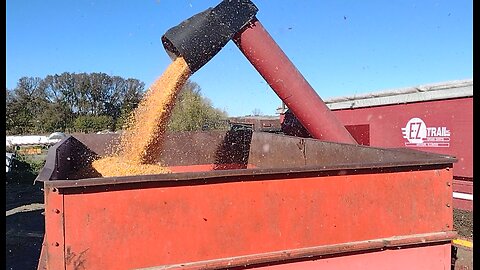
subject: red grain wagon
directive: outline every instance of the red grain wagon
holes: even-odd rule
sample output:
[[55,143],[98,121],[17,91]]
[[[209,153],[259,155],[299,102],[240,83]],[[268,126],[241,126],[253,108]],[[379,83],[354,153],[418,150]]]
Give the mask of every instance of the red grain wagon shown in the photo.
[[454,200],[454,207],[465,210],[472,210],[473,202],[473,80],[461,80],[374,93],[330,99],[325,102],[338,118],[361,144],[387,148],[394,147],[402,147],[435,153],[452,155],[458,158],[458,162],[454,166],[453,196]]
[[[325,142],[317,140],[245,130],[224,132],[197,132],[169,134],[164,150],[158,160],[173,171],[169,174],[98,178],[91,166],[92,159],[106,154],[108,145],[119,139],[113,134],[81,135],[69,137],[50,149],[46,163],[37,180],[44,182],[45,202],[45,235],[39,269],[315,269],[326,267],[336,269],[448,269],[451,263],[451,240],[457,235],[453,229],[452,204],[452,169],[455,159],[450,156],[405,149],[385,149],[359,145]],[[78,176],[78,170],[90,168],[92,175]]]

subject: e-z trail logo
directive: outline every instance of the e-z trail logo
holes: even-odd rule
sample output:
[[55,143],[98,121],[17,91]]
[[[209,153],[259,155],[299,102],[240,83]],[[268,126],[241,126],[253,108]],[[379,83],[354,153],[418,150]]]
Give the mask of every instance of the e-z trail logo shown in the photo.
[[406,124],[405,128],[402,128],[403,137],[409,141],[405,142],[405,146],[416,147],[449,147],[450,143],[450,130],[447,129],[447,127],[427,127],[425,123],[422,119],[418,118],[412,118]]

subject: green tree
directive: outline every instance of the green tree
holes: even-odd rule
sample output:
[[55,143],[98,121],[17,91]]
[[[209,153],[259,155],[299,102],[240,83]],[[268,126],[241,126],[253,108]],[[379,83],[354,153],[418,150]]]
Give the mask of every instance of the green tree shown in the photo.
[[74,123],[74,127],[76,131],[81,132],[88,133],[101,131],[106,130],[112,130],[114,125],[114,121],[112,117],[104,115],[98,115],[100,116],[92,115],[83,115],[85,116],[80,116],[75,119]]
[[43,133],[50,133],[58,131],[64,131],[73,127],[73,123],[68,123],[68,117],[69,111],[65,107],[58,103],[48,103],[44,111],[36,117],[37,130],[39,130]]
[[[110,76],[104,73],[71,73],[65,72],[61,74],[49,75],[43,79],[39,78],[25,77],[19,79],[16,88],[12,90],[6,89],[7,134],[20,134],[43,133],[56,131],[71,132],[75,127],[75,120],[81,116],[107,116],[114,123],[107,126],[111,129],[121,125],[130,112],[137,107],[142,97],[144,89],[144,83],[136,79],[129,78],[125,79],[118,76]],[[77,120],[77,129],[79,124]]]
[[[73,84],[71,78],[69,82],[62,82],[63,78],[70,77],[69,73],[63,73],[63,75],[48,75],[43,81],[47,103],[49,104],[49,109],[45,111],[42,117],[42,120],[48,122],[46,124],[51,131],[65,131],[73,128],[73,122],[76,116],[72,109],[73,104],[71,95],[68,90],[68,86]],[[52,125],[53,120],[56,124]]]
[[38,128],[38,121],[37,116],[43,113],[46,107],[45,101],[45,93],[43,88],[42,79],[37,77],[21,77],[19,80],[15,89],[11,91],[7,89],[6,102],[6,122],[7,134],[27,134],[31,132],[41,132]]
[[31,120],[32,116],[30,111],[27,106],[20,101],[15,95],[14,91],[7,90],[6,95],[6,131],[7,135],[22,134],[26,134],[32,128],[33,124]]
[[[144,83],[136,79],[129,78],[125,79],[118,76],[110,76],[104,73],[71,73],[65,72],[61,74],[49,75],[43,79],[36,77],[22,77],[18,82],[16,88],[12,90],[6,89],[6,124],[7,134],[15,134],[50,133],[56,131],[69,132],[73,131],[88,132],[95,132],[107,129],[114,130],[122,128],[133,111],[138,105],[144,93]],[[174,131],[188,131],[206,129],[216,129],[225,128],[227,113],[213,107],[210,101],[201,95],[201,89],[198,84],[188,81],[180,92],[167,129]]]
[[218,129],[225,128],[225,120],[227,116],[226,112],[214,108],[209,100],[201,95],[201,89],[199,85],[191,81],[187,81],[187,82],[182,89],[177,98],[176,104],[172,112],[172,115],[168,126],[168,130],[175,131],[190,131],[206,129]]

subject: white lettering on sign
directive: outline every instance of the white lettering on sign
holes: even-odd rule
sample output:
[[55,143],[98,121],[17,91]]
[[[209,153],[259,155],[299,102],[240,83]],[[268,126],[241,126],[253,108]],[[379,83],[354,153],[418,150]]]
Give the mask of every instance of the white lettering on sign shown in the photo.
[[405,142],[405,146],[410,147],[450,147],[450,130],[447,129],[447,127],[427,127],[425,123],[422,119],[418,118],[411,118],[407,123],[405,127],[401,128],[403,136],[403,138],[407,139],[407,142]]

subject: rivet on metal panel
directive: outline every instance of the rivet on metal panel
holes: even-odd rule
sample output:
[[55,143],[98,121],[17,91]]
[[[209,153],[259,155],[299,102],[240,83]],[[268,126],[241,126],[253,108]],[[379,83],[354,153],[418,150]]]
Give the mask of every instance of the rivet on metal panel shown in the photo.
[[449,228],[450,227],[449,224],[446,224],[446,228]]
[[60,245],[58,242],[54,242],[53,244],[56,248],[57,247]]
[[445,205],[448,207],[450,207],[450,204],[448,203]]
[[54,192],[57,192],[57,188],[52,188],[53,193]]
[[449,182],[447,182],[447,186],[451,186],[451,183]]
[[448,171],[450,171],[450,168],[448,167],[445,169]]
[[60,211],[59,209],[55,209],[54,211],[57,215],[58,213],[59,215]]

